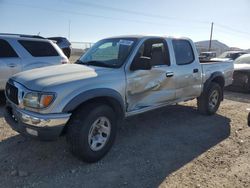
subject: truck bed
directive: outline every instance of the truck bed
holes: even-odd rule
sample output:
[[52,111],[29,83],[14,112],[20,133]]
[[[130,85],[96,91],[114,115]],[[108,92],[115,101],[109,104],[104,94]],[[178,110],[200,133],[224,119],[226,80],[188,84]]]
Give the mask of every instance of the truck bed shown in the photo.
[[231,85],[233,80],[232,78],[234,66],[233,65],[233,61],[202,61],[201,64],[202,69],[203,73],[203,84],[211,75],[211,74],[217,71],[223,73],[225,80],[225,86]]

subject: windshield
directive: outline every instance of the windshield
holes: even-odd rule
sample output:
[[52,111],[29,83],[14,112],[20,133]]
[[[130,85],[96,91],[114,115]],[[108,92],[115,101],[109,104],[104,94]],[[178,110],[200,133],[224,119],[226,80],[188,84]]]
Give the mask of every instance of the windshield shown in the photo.
[[77,62],[79,64],[107,67],[116,68],[121,66],[127,58],[135,45],[135,44],[137,40],[136,38],[113,38],[111,39],[105,39],[98,42],[91,48],[87,51],[87,53],[82,56]]
[[250,66],[250,55],[246,55],[242,56],[236,59],[234,63],[237,64],[249,64]]

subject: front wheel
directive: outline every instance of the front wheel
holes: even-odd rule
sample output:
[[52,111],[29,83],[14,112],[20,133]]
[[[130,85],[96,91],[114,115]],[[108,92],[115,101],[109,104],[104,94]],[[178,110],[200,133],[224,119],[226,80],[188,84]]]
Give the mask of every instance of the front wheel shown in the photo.
[[67,139],[70,145],[72,151],[75,155],[81,159],[86,162],[95,162],[101,159],[110,149],[114,142],[117,129],[117,125],[115,113],[112,108],[106,105],[98,104],[91,104],[81,108],[75,112],[71,118],[68,129],[67,135]]
[[223,92],[221,87],[219,84],[212,82],[207,90],[208,91],[204,91],[201,96],[197,98],[197,102],[198,110],[203,114],[207,115],[211,115],[215,114],[219,107],[222,99],[223,97]]

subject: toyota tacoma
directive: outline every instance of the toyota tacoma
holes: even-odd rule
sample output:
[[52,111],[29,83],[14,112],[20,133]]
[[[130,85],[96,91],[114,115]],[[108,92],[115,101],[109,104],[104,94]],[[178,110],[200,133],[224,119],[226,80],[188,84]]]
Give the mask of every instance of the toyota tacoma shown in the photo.
[[189,38],[183,38],[148,36],[121,36],[100,40],[73,64],[60,65],[26,71],[15,75],[8,80],[5,91],[7,99],[5,119],[13,129],[22,134],[44,140],[54,139],[65,133],[73,153],[85,162],[95,162],[101,159],[110,149],[115,139],[118,124],[125,118],[179,102],[188,100],[197,99],[198,110],[203,114],[210,115],[215,114],[223,98],[223,88],[232,83],[233,67],[233,62],[200,62],[194,43]]

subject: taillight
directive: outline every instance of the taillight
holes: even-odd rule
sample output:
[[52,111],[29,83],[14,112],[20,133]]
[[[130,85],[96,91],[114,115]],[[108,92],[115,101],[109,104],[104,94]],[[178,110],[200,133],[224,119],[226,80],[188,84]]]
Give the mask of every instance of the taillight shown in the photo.
[[61,64],[68,64],[69,62],[70,61],[66,59],[62,59],[61,62]]

